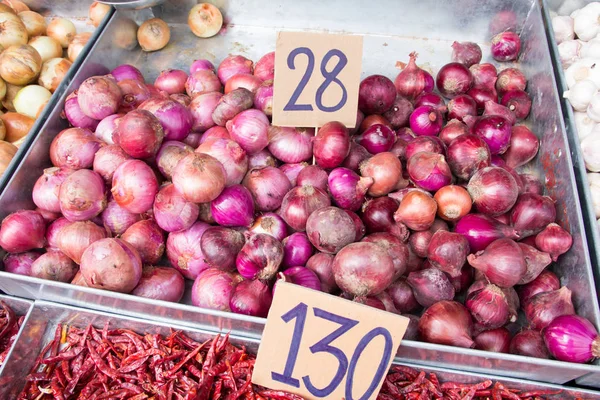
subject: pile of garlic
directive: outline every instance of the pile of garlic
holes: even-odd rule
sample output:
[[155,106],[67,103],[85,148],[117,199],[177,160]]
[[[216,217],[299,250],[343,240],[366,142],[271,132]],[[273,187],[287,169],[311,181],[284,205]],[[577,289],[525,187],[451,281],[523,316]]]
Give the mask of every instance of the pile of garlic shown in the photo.
[[[566,81],[568,88],[564,95],[574,109],[574,117],[583,157],[588,174],[588,179],[599,230],[600,228],[600,2],[592,2],[577,9],[565,8],[564,3],[558,10],[558,15],[553,16],[552,23],[562,65],[565,70]],[[569,6],[573,7],[577,3],[571,0]],[[571,14],[565,16],[567,10]]]

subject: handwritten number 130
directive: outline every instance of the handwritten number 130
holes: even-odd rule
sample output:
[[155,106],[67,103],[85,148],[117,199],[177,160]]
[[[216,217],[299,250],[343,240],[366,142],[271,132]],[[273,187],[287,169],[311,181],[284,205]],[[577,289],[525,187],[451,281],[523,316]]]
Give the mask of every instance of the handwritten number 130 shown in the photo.
[[[343,84],[337,77],[346,65],[348,61],[346,55],[338,49],[332,49],[327,52],[322,60],[320,68],[321,73],[325,79],[316,91],[315,102],[318,109],[325,112],[332,112],[337,111],[343,107],[347,101],[347,91]],[[308,47],[300,47],[291,51],[287,59],[288,68],[295,70],[295,59],[298,55],[303,54],[307,56],[308,60],[306,69],[298,85],[294,91],[290,99],[284,108],[284,111],[313,111],[312,104],[297,104],[298,99],[310,79],[314,69],[315,61],[314,53]],[[342,99],[335,105],[330,107],[326,106],[322,103],[322,98],[325,91],[331,83],[335,83],[340,86],[342,93]],[[327,71],[326,67],[331,58],[335,56],[339,60],[331,71]]]
[[[308,376],[302,377],[302,381],[310,393],[317,397],[326,397],[336,390],[346,374],[348,374],[345,387],[345,400],[353,400],[352,391],[355,371],[358,360],[369,343],[378,336],[382,336],[385,342],[382,358],[370,386],[360,399],[368,399],[373,393],[386,372],[386,368],[391,356],[393,341],[390,333],[387,329],[380,327],[375,328],[366,334],[357,345],[350,361],[341,349],[331,345],[332,342],[347,332],[360,322],[340,316],[315,307],[313,310],[316,317],[338,324],[340,327],[309,348],[312,353],[329,353],[338,360],[338,368],[336,374],[328,385],[323,388],[315,387]],[[297,358],[306,320],[308,307],[305,303],[300,303],[281,317],[286,323],[291,321],[296,320],[286,363],[283,374],[272,372],[272,379],[297,388],[301,387],[298,379],[292,377]]]

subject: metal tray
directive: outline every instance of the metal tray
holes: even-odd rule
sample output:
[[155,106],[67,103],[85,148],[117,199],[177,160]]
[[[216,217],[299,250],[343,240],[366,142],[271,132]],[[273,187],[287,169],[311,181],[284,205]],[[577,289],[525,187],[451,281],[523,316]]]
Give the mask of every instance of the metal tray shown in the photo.
[[[540,7],[536,0],[496,1],[456,0],[448,3],[431,0],[407,1],[400,7],[395,0],[386,0],[366,5],[359,0],[340,2],[305,1],[301,3],[281,0],[266,5],[254,0],[239,2],[220,1],[218,5],[225,13],[225,30],[211,39],[199,39],[192,35],[186,22],[187,12],[195,1],[174,1],[152,9],[115,13],[90,52],[59,103],[87,77],[104,73],[122,62],[137,65],[150,82],[165,68],[188,68],[193,59],[208,58],[217,62],[230,53],[239,53],[256,60],[263,54],[274,49],[276,32],[283,29],[298,30],[326,30],[336,32],[350,32],[364,35],[363,77],[378,72],[394,78],[396,60],[405,60],[412,50],[420,51],[419,64],[428,66],[435,72],[450,59],[453,40],[479,42],[482,46],[485,59],[489,59],[488,21],[498,11],[508,9],[519,15],[523,47],[520,65],[529,78],[529,91],[534,99],[532,115],[529,122],[533,130],[542,138],[540,155],[525,169],[545,179],[548,193],[556,199],[559,222],[573,233],[573,248],[562,257],[556,271],[564,284],[572,290],[577,311],[600,327],[600,315],[586,239],[567,143]],[[107,292],[0,272],[0,289],[24,297],[47,300],[133,316],[156,319],[198,328],[218,327],[246,337],[259,338],[265,320],[192,307],[186,298],[182,304],[159,302],[123,294]],[[557,383],[563,383],[599,370],[599,366],[575,364],[409,341],[404,341],[398,353],[404,360],[429,365]],[[45,167],[49,166],[48,149],[52,138],[67,125],[60,117],[61,108],[57,107],[51,114],[42,132],[35,140],[6,190],[0,196],[0,219],[15,210],[33,207],[31,196],[32,185]],[[159,52],[126,51],[112,45],[124,18],[134,18],[138,23],[151,16],[152,12],[160,14],[171,26],[171,43]]]
[[[0,300],[5,302],[15,313],[18,316],[25,316],[24,322],[20,329],[18,336],[24,331],[25,321],[28,317],[33,308],[33,303],[32,301],[15,297],[3,295],[0,295]],[[6,366],[8,361],[15,346],[14,344],[12,349],[10,349],[4,363],[0,367],[0,375],[1,375]]]
[[[116,327],[130,329],[141,334],[147,333],[167,335],[173,330],[181,330],[197,341],[202,342],[214,336],[217,330],[204,330],[192,329],[170,324],[114,315],[71,307],[43,301],[37,301],[29,315],[14,347],[14,351],[6,362],[7,368],[0,372],[0,398],[16,398],[24,386],[26,377],[44,345],[53,339],[58,324],[68,324],[83,328],[89,324],[102,328],[108,321],[111,327]],[[395,358],[394,364],[405,365],[428,372],[435,372],[442,382],[447,381],[466,383],[474,383],[489,379],[500,382],[512,388],[523,390],[563,389],[561,394],[548,398],[555,399],[600,399],[600,393],[588,390],[577,389],[563,386],[534,383],[516,379],[504,378],[488,375],[458,372],[442,368],[432,367],[425,368],[406,362],[400,358]],[[261,340],[231,335],[230,339],[232,343],[239,345],[245,345],[251,353],[256,353]]]
[[63,80],[53,94],[48,103],[36,120],[26,138],[19,148],[12,160],[5,171],[0,177],[0,191],[4,190],[11,179],[22,159],[27,153],[29,148],[39,133],[44,127],[47,120],[53,109],[55,109],[59,103],[59,99],[80,67],[93,44],[100,36],[102,29],[103,30],[115,9],[112,9],[96,30],[93,25],[89,24],[88,11],[90,3],[81,1],[63,0],[23,0],[32,10],[39,13],[45,17],[48,21],[55,17],[62,17],[67,18],[75,24],[78,33],[87,32],[94,32],[79,56],[68,71]]

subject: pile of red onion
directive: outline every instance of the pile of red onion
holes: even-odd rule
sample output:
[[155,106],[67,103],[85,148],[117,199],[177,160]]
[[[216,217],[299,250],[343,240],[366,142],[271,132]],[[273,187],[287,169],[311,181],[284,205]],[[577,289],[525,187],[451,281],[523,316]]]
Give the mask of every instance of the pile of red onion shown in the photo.
[[[185,278],[194,280],[191,299],[196,306],[266,317],[279,279],[405,315],[418,322],[418,338],[427,342],[580,362],[598,355],[598,338],[591,325],[576,318],[569,288],[562,286],[550,266],[571,247],[571,235],[557,224],[554,200],[541,194],[542,182],[518,170],[536,156],[539,146],[537,135],[519,122],[528,116],[530,105],[524,75],[511,67],[499,73],[493,65],[481,62],[481,51],[475,43],[454,43],[452,62],[442,67],[435,78],[417,65],[416,52],[394,81],[380,74],[365,78],[360,85],[356,127],[352,129],[333,121],[317,129],[278,127],[270,125],[274,53],[266,54],[257,64],[239,55],[225,58],[215,71],[210,62],[194,62],[192,71],[164,70],[153,86],[132,65],[121,65],[112,74],[86,79],[65,112],[72,126],[57,135],[49,150],[53,165],[36,182],[32,197],[38,209],[13,213],[1,223],[0,244],[8,253],[4,268],[15,273],[177,302],[182,296]],[[507,60],[516,59],[515,35],[494,38],[494,57]],[[571,328],[573,340],[590,344],[586,355],[563,349]],[[513,336],[517,316],[522,310],[528,323],[525,330]]]

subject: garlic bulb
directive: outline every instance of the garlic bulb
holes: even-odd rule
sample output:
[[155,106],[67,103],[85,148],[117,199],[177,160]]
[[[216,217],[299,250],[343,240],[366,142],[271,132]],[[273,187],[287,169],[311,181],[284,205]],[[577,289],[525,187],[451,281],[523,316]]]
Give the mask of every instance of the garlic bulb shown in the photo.
[[600,93],[596,93],[592,98],[588,106],[587,110],[587,114],[589,118],[596,122],[600,122]]
[[589,135],[596,126],[596,122],[589,118],[586,112],[574,112],[574,120],[578,135],[580,141]]
[[588,42],[581,42],[580,55],[581,58],[591,58],[600,59],[600,38],[596,37]]
[[596,218],[600,218],[600,173],[593,173],[589,172],[587,175],[588,181],[590,185],[590,190],[594,209]]
[[566,83],[569,89],[573,87],[578,81],[589,79],[593,81],[600,88],[600,59],[584,58],[572,64],[565,72]]
[[573,19],[569,16],[557,16],[552,19],[552,24],[555,37],[557,43],[559,44],[566,40],[570,40],[574,39],[574,23]]
[[574,24],[574,31],[577,35],[578,38],[584,41],[588,41],[594,38],[600,31],[600,3],[596,2],[592,2],[573,14]]
[[600,172],[600,130],[596,127],[590,134],[581,141],[581,147],[582,153],[586,168],[590,171],[595,172]]
[[598,92],[598,88],[595,83],[588,79],[577,82],[570,90],[564,92],[563,97],[569,100],[569,102],[574,109],[581,112],[586,111],[594,95]]
[[564,70],[573,64],[573,63],[581,57],[580,52],[583,42],[576,40],[568,40],[564,41],[558,45],[558,49],[559,55]]

